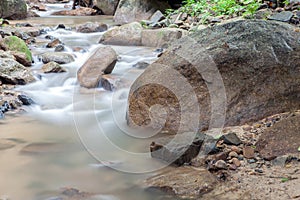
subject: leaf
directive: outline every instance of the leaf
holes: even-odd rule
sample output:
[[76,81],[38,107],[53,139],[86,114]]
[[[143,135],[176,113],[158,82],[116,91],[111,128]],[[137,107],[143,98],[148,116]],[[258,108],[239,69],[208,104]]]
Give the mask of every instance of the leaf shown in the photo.
[[282,181],[283,183],[289,181],[291,179],[284,177],[281,179],[281,183]]
[[298,150],[300,153],[300,147],[299,145]]

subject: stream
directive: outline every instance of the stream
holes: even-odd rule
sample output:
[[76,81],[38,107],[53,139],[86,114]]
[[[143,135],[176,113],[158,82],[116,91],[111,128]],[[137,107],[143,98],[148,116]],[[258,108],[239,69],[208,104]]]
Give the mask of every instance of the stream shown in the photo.
[[[131,67],[138,62],[145,62],[152,63],[158,58],[154,48],[136,47],[112,46],[120,57],[112,74],[120,80],[125,85],[120,89],[113,92],[107,91],[101,88],[91,89],[80,88],[76,78],[77,71],[88,58],[96,47],[102,46],[98,42],[102,33],[80,33],[63,29],[53,29],[38,37],[42,41],[48,35],[58,38],[65,44],[68,52],[74,54],[75,62],[63,65],[69,72],[57,74],[44,74],[39,71],[43,64],[38,58],[38,54],[54,49],[46,49],[44,44],[35,44],[31,47],[35,62],[31,70],[41,79],[31,84],[17,87],[16,90],[23,92],[33,99],[36,104],[29,106],[24,106],[25,112],[21,114],[8,113],[4,120],[0,121],[1,143],[13,147],[1,150],[0,159],[1,166],[0,171],[0,199],[9,199],[16,200],[20,199],[33,200],[59,199],[63,190],[67,188],[74,188],[92,194],[92,199],[115,200],[155,199],[160,198],[158,193],[145,191],[140,185],[143,180],[152,175],[155,170],[164,167],[162,163],[151,159],[149,151],[150,139],[142,139],[126,134],[129,130],[126,124],[125,115],[129,86],[143,70]],[[50,16],[51,11],[37,13],[42,17],[26,20],[28,23],[49,25],[58,24],[73,25],[89,21],[113,24],[111,16],[74,17]],[[61,10],[65,4],[45,4],[52,11]],[[82,51],[73,52],[73,47],[80,47]]]

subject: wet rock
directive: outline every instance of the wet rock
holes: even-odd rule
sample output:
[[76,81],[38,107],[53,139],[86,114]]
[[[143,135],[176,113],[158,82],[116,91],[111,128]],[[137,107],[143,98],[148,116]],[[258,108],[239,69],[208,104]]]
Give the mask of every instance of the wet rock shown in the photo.
[[53,48],[62,43],[59,39],[54,39],[54,40],[50,42],[45,46],[48,48]]
[[168,47],[169,44],[174,41],[182,37],[187,34],[187,32],[181,29],[175,28],[163,28],[161,29],[145,29],[143,30],[141,35],[142,39],[142,42],[141,40],[143,46],[156,47]]
[[243,156],[248,159],[254,158],[254,149],[253,148],[249,146],[245,146],[243,149]]
[[0,72],[0,80],[2,83],[11,84],[16,84],[23,85],[34,81],[35,80],[30,71],[16,61],[12,59],[4,58],[5,59],[0,59],[0,67],[1,65]]
[[108,91],[113,91],[117,88],[118,84],[119,81],[120,83],[120,79],[115,77],[113,77],[109,75],[102,75],[102,76],[99,82],[99,86]]
[[1,60],[3,58],[15,59],[15,57],[9,53],[2,50],[0,50],[0,56]]
[[283,12],[278,12],[268,17],[269,20],[273,20],[285,22],[289,22],[293,16],[294,15],[293,12],[289,11],[281,11]]
[[77,26],[76,29],[77,32],[85,33],[100,32],[106,31],[108,28],[107,24],[102,24],[104,23],[99,24],[97,23],[87,22],[87,23],[80,25]]
[[0,112],[0,119],[3,119],[5,117],[3,112],[1,110]]
[[155,188],[159,189],[164,192],[188,199],[190,198],[195,199],[199,199],[202,195],[211,191],[216,187],[217,181],[215,177],[205,169],[200,168],[182,167],[178,167],[180,168],[172,169],[168,168],[156,175],[150,178],[145,181],[145,186],[148,188]]
[[267,160],[272,160],[279,156],[283,156],[288,154],[297,153],[300,145],[300,116],[291,116],[276,123],[270,128],[263,132],[256,144],[257,149],[262,157]]
[[116,11],[114,16],[114,20],[116,23],[123,24],[149,19],[157,10],[161,10],[163,12],[166,8],[170,7],[166,1],[162,1],[142,0],[120,0]]
[[68,71],[57,63],[52,61],[48,63],[43,65],[41,69],[43,73],[62,73]]
[[87,16],[96,15],[98,11],[94,9],[85,7],[80,7],[80,8],[73,10],[65,10],[53,12],[51,15],[61,15],[66,16],[64,15],[71,16]]
[[56,46],[54,50],[56,52],[61,52],[65,51],[65,46],[61,44],[60,44]]
[[139,62],[135,64],[134,63],[133,67],[139,69],[146,69],[149,65],[149,63],[145,62]]
[[78,80],[81,86],[88,88],[93,88],[97,87],[101,78],[102,74],[110,74],[114,68],[115,65],[117,61],[117,55],[113,48],[106,46],[108,47],[100,47],[97,49],[95,51],[88,59],[79,70],[77,74],[78,76]]
[[19,96],[18,94],[18,98],[23,104],[24,105],[30,105],[34,104],[34,102],[31,98],[26,95],[22,94],[20,94]]
[[42,60],[43,63],[48,63],[52,61],[57,63],[60,64],[65,64],[70,63],[75,61],[73,56],[71,54],[62,52],[47,52],[42,54],[38,57]]
[[16,61],[25,66],[28,67],[32,65],[32,62],[29,60],[28,59],[25,53],[21,52],[11,51],[10,53],[15,57]]
[[97,0],[96,3],[97,7],[102,11],[104,15],[114,15],[118,4],[119,2],[119,0]]
[[[299,44],[300,32],[296,31],[294,26],[274,21],[256,20],[236,20],[197,31],[193,34],[175,41],[171,47],[156,61],[149,66],[136,80],[131,86],[128,100],[129,104],[127,114],[128,124],[132,126],[146,126],[161,127],[165,130],[171,132],[177,131],[179,127],[183,131],[194,130],[195,126],[191,119],[199,119],[199,130],[206,130],[211,122],[211,114],[216,114],[216,119],[220,119],[222,107],[226,110],[225,126],[234,126],[256,121],[274,114],[300,108],[299,96],[300,90],[299,68],[300,64],[299,55],[300,51]],[[153,123],[149,115],[149,110],[152,105],[163,105],[168,115],[162,124]],[[213,96],[209,89],[207,84],[214,88]],[[197,101],[187,98],[196,95]],[[215,78],[220,72],[220,82]],[[211,97],[215,98],[211,106]],[[222,84],[226,92],[222,91]],[[172,85],[172,92],[168,87]],[[183,119],[182,116],[191,116]],[[216,111],[211,107],[215,105]],[[202,111],[197,113],[197,108]],[[185,105],[184,109],[179,105]],[[179,82],[179,78],[184,79]],[[284,79],[285,84],[281,84]]]
[[99,42],[103,44],[116,45],[135,46],[140,46],[141,44],[141,40],[142,28],[141,24],[137,22],[133,22],[133,23],[126,24],[119,27],[114,27],[116,28],[111,29],[104,33]]
[[1,18],[11,19],[13,20],[22,19],[26,18],[27,13],[27,9],[26,2],[23,0],[1,0],[0,3],[0,14]]

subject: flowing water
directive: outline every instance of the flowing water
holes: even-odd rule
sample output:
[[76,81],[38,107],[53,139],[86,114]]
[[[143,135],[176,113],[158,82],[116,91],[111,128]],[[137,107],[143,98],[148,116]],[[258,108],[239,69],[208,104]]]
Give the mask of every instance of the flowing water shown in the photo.
[[[129,86],[143,70],[131,67],[141,60],[150,63],[156,60],[157,56],[153,49],[142,47],[130,47],[112,46],[120,56],[112,75],[120,79],[123,88],[112,93],[99,88],[89,90],[80,87],[76,78],[76,72],[91,54],[93,50],[99,46],[98,41],[102,33],[78,33],[67,30],[59,29],[48,31],[47,34],[39,36],[41,42],[46,35],[50,35],[59,38],[66,46],[69,52],[75,56],[76,61],[62,66],[66,67],[69,72],[58,74],[43,74],[39,71],[42,65],[38,58],[39,53],[52,50],[44,48],[44,44],[36,44],[31,47],[35,61],[32,71],[40,79],[33,83],[16,89],[25,93],[35,101],[35,105],[23,108],[27,111],[23,114],[7,114],[5,119],[0,121],[0,176],[0,199],[49,199],[58,195],[66,188],[74,188],[95,194],[94,199],[155,199],[158,194],[146,192],[138,186],[142,180],[151,175],[154,170],[164,166],[150,158],[148,149],[151,139],[142,139],[126,134],[131,131],[126,125],[125,114]],[[41,18],[32,19],[30,23],[57,24],[61,23],[70,25],[90,21],[107,22],[113,24],[110,17],[99,16],[87,17],[50,17],[48,12],[43,14]],[[53,10],[63,9],[62,5],[47,5]],[[80,47],[83,51],[75,52],[71,51],[75,47]],[[139,129],[140,133],[148,131]],[[8,146],[13,148],[2,148]]]

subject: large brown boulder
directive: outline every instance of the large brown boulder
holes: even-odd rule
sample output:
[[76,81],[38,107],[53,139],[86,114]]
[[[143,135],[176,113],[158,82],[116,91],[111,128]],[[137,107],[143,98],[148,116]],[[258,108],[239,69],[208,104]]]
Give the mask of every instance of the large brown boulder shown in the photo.
[[300,116],[298,112],[298,115],[288,117],[287,119],[284,119],[277,123],[269,129],[262,133],[256,145],[257,149],[262,157],[267,160],[271,160],[279,156],[291,154],[295,154],[299,153],[300,141]]
[[300,33],[294,26],[278,22],[259,20],[238,20],[201,30],[179,40],[172,45],[157,61],[150,65],[140,77],[135,81],[130,90],[127,118],[130,125],[143,126],[150,126],[156,128],[162,128],[167,131],[174,132],[190,130],[194,131],[198,129],[202,130],[223,126],[238,125],[264,118],[273,114],[300,108]]
[[116,23],[123,24],[148,19],[158,10],[164,11],[165,9],[169,8],[167,1],[151,0],[120,0],[116,11],[114,16],[114,20]]
[[112,48],[108,46],[106,47],[99,47],[90,57],[83,65],[79,70],[77,74],[78,76],[78,80],[81,86],[88,88],[94,88],[98,86],[101,78],[103,74],[110,74],[112,71],[117,61],[117,55],[113,48]]
[[26,18],[27,14],[27,9],[26,2],[23,0],[1,0],[0,3],[0,18],[12,19],[13,20]]

